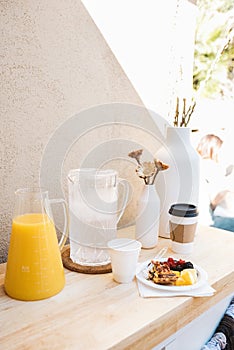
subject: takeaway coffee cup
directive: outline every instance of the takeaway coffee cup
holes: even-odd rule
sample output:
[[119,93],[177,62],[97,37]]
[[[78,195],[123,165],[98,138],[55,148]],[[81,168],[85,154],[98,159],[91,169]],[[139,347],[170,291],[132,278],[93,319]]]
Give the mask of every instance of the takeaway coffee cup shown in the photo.
[[170,216],[169,223],[170,231],[171,247],[174,252],[181,254],[188,254],[192,252],[193,248],[195,234],[197,226],[198,212],[196,205],[184,203],[177,203],[170,206],[169,212]]

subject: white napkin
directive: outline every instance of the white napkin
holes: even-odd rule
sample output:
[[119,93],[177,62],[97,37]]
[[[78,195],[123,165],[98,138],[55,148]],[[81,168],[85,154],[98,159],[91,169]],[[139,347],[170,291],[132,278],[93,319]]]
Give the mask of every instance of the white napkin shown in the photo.
[[208,284],[207,280],[204,280],[204,283],[197,288],[188,290],[180,291],[179,289],[178,291],[174,290],[173,291],[167,290],[158,289],[154,287],[151,287],[147,284],[142,283],[137,277],[137,274],[140,273],[141,267],[142,269],[142,264],[138,263],[136,271],[136,276],[139,293],[140,296],[144,298],[155,297],[169,297],[182,296],[203,297],[213,296],[216,291]]
[[137,281],[138,289],[139,291],[139,295],[144,298],[155,297],[168,297],[183,296],[202,297],[206,297],[211,296],[215,293],[215,289],[214,289],[206,282],[200,287],[192,290],[184,291],[170,291],[157,289],[149,287],[149,286],[142,283],[138,280]]

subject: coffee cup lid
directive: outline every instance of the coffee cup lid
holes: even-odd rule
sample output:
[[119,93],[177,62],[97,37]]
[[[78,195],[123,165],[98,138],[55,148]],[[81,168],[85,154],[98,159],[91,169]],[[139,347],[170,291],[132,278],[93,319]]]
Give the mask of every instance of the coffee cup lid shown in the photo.
[[198,211],[196,205],[192,204],[182,203],[177,203],[170,206],[169,213],[172,215],[180,217],[194,217],[198,216]]

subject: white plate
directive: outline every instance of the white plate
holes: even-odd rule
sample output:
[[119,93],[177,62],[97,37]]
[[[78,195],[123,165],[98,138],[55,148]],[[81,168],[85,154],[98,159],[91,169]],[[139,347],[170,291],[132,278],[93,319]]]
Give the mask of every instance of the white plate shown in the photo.
[[[181,286],[163,285],[157,284],[150,280],[146,279],[143,270],[147,269],[147,265],[152,261],[148,260],[140,265],[137,270],[136,278],[142,283],[152,288],[163,290],[172,291],[187,291],[195,289],[201,287],[207,280],[207,273],[200,267],[194,264],[193,265],[196,270],[197,270],[198,276],[197,281],[195,284],[191,285]],[[158,261],[167,261],[167,259],[161,259]]]

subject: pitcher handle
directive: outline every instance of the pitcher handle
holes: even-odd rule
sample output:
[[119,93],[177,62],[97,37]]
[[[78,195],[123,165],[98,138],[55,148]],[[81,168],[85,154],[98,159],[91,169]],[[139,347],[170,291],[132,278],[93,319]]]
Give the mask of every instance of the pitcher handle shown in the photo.
[[69,224],[68,219],[69,217],[68,208],[67,204],[65,200],[61,198],[62,199],[51,199],[49,200],[51,204],[55,204],[60,203],[63,205],[64,217],[64,227],[61,238],[59,242],[59,247],[60,251],[61,251],[65,244],[69,234]]
[[128,200],[129,196],[129,192],[130,187],[128,181],[122,178],[118,178],[118,186],[121,185],[123,185],[124,189],[124,194],[122,203],[121,207],[122,208],[118,210],[118,214],[116,224],[116,226],[122,216],[127,205]]

